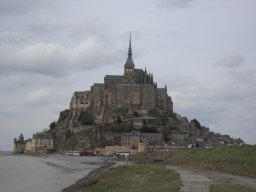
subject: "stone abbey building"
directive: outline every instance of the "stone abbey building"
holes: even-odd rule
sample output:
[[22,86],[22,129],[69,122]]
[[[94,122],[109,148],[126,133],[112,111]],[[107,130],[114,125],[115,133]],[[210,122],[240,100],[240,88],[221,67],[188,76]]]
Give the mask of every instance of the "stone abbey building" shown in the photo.
[[87,110],[91,110],[95,116],[98,123],[106,122],[112,118],[112,114],[115,109],[120,108],[126,108],[131,111],[135,111],[139,113],[146,113],[150,110],[157,110],[165,112],[173,112],[173,103],[171,97],[167,93],[167,88],[158,88],[156,82],[154,82],[153,75],[152,73],[148,73],[147,70],[137,69],[135,67],[132,56],[131,37],[130,38],[128,52],[128,57],[124,65],[124,75],[106,75],[104,78],[104,83],[96,83],[92,86],[90,91],[74,92],[70,105],[70,110],[73,114],[73,120],[74,116],[78,116],[81,112]]

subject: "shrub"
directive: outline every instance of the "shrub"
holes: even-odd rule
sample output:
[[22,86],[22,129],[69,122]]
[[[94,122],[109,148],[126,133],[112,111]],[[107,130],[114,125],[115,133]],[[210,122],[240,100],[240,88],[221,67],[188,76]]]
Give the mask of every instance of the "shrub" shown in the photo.
[[50,129],[54,129],[56,126],[56,122],[54,121],[50,123],[50,126],[49,124]]
[[155,127],[143,127],[143,129],[142,127],[140,131],[143,133],[157,133],[157,128]]
[[128,132],[132,131],[132,129],[128,123],[124,122],[123,122],[119,124],[115,123],[112,125],[112,130],[115,132]]
[[79,122],[83,125],[93,125],[94,121],[95,121],[95,117],[91,114],[86,111],[85,111],[81,113],[78,119]]
[[72,135],[72,134],[71,130],[67,130],[65,133],[65,135],[66,139],[70,138]]
[[122,120],[120,116],[117,117],[117,122],[118,124],[122,123]]
[[194,123],[197,128],[201,128],[201,125],[199,121],[195,119],[194,119],[190,122]]

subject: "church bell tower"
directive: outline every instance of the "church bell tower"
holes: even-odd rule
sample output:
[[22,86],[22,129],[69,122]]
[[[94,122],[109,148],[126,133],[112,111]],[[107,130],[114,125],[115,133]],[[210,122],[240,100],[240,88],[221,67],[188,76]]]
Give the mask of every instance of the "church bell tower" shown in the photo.
[[125,64],[124,65],[124,80],[123,80],[125,84],[135,84],[135,78],[136,80],[135,71],[135,67],[132,57],[131,39],[131,33],[130,36],[128,52],[128,56]]

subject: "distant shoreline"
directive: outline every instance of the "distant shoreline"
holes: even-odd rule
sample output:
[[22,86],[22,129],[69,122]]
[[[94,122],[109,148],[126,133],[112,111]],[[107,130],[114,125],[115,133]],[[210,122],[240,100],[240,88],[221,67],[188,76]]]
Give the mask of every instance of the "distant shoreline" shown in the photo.
[[11,155],[14,153],[11,151],[0,151],[0,156]]

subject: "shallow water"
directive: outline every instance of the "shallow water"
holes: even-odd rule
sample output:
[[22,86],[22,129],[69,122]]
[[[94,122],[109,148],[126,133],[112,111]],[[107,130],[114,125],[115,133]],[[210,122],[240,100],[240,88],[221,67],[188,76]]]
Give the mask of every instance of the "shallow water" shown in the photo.
[[73,184],[78,180],[84,177],[91,171],[97,168],[102,165],[103,159],[96,157],[78,157],[58,155],[52,155],[45,157],[36,157],[32,156],[16,155],[6,154],[0,153],[0,191],[3,192],[59,192],[63,189]]

